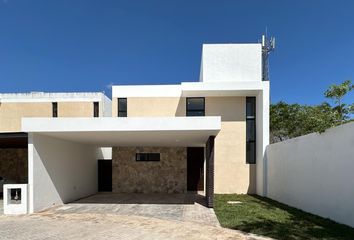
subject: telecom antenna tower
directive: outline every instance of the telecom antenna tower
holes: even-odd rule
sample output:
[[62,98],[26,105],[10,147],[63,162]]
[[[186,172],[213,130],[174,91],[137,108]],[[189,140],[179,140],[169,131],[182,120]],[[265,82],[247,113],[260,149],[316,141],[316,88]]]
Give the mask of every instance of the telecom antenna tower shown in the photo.
[[269,56],[270,52],[274,51],[275,47],[275,38],[273,37],[270,38],[270,40],[268,40],[266,35],[262,35],[262,80],[265,81],[269,81]]

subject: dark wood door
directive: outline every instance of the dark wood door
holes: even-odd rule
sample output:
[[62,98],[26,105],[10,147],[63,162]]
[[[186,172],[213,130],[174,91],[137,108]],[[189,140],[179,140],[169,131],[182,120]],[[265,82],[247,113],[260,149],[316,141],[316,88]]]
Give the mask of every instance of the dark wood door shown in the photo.
[[188,147],[187,150],[187,190],[190,191],[198,191],[196,190],[203,191],[204,189],[204,148],[200,147]]
[[98,191],[103,192],[111,192],[112,190],[112,160],[98,160]]

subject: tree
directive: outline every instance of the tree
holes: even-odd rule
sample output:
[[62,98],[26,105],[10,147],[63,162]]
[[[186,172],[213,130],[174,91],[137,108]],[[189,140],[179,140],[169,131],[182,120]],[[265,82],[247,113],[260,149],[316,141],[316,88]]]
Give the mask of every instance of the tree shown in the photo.
[[319,105],[314,105],[314,106],[294,104],[288,104],[284,102],[279,102],[276,104],[272,104],[270,107],[270,142],[273,143],[308,134],[314,132],[322,132],[326,129],[335,125],[336,117],[333,113],[331,106],[327,103],[323,103]]
[[354,112],[354,103],[348,104],[343,103],[343,98],[354,89],[354,85],[348,80],[339,85],[331,85],[325,93],[325,97],[333,100],[336,105],[333,108],[329,103],[325,102],[319,105],[312,105],[288,104],[282,101],[270,106],[270,142],[273,143],[296,137],[315,132],[319,132],[320,133],[331,127],[344,123],[347,121],[354,121],[351,116]]
[[282,101],[275,104],[270,105],[270,131],[271,143],[285,140],[290,138],[295,135],[296,129],[297,124],[294,122],[298,121],[298,118],[301,106],[298,104],[294,104],[290,105]]
[[302,120],[301,125],[302,123],[302,130],[300,135],[297,136],[299,136],[315,132],[323,133],[322,132],[331,127],[335,126],[336,122],[336,114],[334,113],[332,108],[330,104],[326,102],[323,103],[319,105],[310,106],[306,106],[308,105],[303,106],[303,111],[301,112],[302,116],[301,118]]
[[336,105],[333,109],[337,116],[337,120],[339,124],[343,123],[344,122],[350,118],[350,114],[354,113],[354,104],[347,104],[343,103],[343,99],[345,95],[346,95],[354,89],[354,85],[352,84],[350,80],[347,80],[342,83],[338,85],[332,84],[325,92],[325,97],[331,99]]

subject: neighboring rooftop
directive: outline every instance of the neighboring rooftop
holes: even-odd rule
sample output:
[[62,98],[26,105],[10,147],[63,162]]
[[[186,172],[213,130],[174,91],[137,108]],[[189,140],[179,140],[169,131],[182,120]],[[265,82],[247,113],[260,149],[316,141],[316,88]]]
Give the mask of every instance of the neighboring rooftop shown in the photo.
[[42,102],[47,101],[53,102],[52,101],[60,102],[63,101],[73,101],[71,100],[80,101],[100,101],[108,97],[102,92],[30,92],[28,93],[0,93],[0,102],[34,102],[38,101]]

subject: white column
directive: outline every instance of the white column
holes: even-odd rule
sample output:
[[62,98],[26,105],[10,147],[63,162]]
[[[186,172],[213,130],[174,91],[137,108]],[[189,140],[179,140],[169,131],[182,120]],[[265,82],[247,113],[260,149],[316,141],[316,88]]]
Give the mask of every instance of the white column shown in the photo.
[[33,179],[34,173],[33,175],[34,157],[34,152],[33,137],[33,133],[28,133],[28,211],[29,213],[33,213],[34,211],[34,200],[33,187],[33,183],[34,177]]
[[256,105],[256,119],[257,143],[256,141],[257,149],[257,194],[263,196],[267,196],[267,160],[265,152],[266,152],[266,148],[269,143],[269,101],[270,103],[269,94],[270,89],[269,86],[269,81],[262,81],[263,89],[257,96]]

